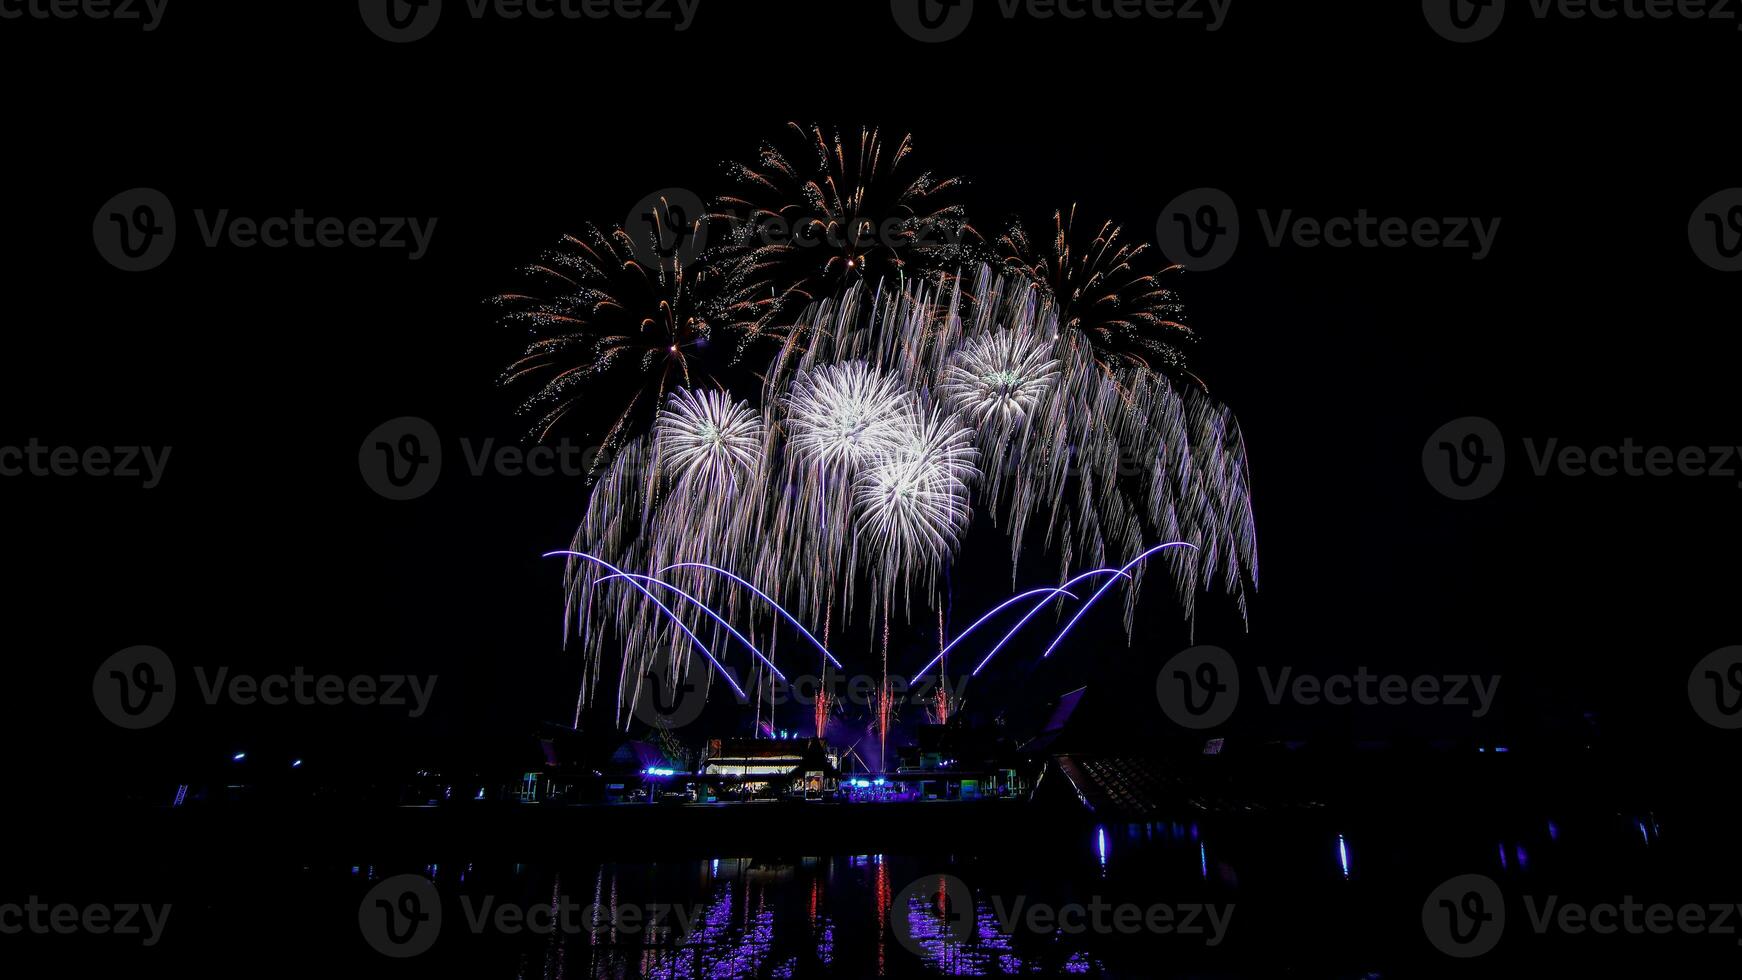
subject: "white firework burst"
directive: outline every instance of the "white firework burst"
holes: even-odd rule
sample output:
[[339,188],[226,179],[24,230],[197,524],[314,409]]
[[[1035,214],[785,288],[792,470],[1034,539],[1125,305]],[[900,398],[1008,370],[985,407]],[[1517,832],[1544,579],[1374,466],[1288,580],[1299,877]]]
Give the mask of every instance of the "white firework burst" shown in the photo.
[[970,522],[969,483],[978,476],[972,431],[962,426],[957,416],[935,409],[926,415],[914,408],[903,439],[894,448],[877,453],[853,483],[853,499],[859,535],[868,538],[881,567],[886,588],[914,571],[933,571],[955,551]]
[[1053,342],[1038,337],[1027,326],[998,330],[968,339],[951,358],[940,379],[939,391],[946,403],[974,426],[1016,427],[1032,416],[1042,397],[1057,383],[1060,373],[1058,360],[1052,356]]
[[760,417],[747,402],[734,401],[723,391],[674,390],[655,424],[655,445],[663,466],[682,483],[709,494],[724,493],[744,484],[756,473],[762,460],[765,428]]
[[871,459],[895,451],[912,438],[913,415],[907,393],[895,377],[876,370],[861,360],[805,371],[794,380],[787,402],[788,449],[803,463],[827,470],[854,470]]

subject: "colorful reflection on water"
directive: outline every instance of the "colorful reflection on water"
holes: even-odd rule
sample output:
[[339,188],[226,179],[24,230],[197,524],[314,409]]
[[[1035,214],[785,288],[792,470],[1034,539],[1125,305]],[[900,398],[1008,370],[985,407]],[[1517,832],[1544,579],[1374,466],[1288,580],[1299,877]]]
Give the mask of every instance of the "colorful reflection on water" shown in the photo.
[[[1581,825],[1575,836],[1588,850],[1570,850],[1564,824],[1537,817],[1511,822],[1501,839],[1473,833],[1466,838],[1390,825],[1340,826],[1301,820],[1248,830],[1183,821],[1091,825],[1015,853],[845,854],[818,856],[717,857],[666,861],[480,865],[450,862],[420,864],[413,869],[434,881],[443,898],[442,956],[471,975],[531,978],[765,978],[872,976],[1259,976],[1263,956],[1312,949],[1337,951],[1337,969],[1360,977],[1398,954],[1374,938],[1411,933],[1390,926],[1375,934],[1372,921],[1401,914],[1396,890],[1419,888],[1411,863],[1426,860],[1479,871],[1518,885],[1545,883],[1544,872],[1591,867],[1592,854],[1651,856],[1661,833],[1654,818],[1627,816]],[[496,907],[581,909],[559,928],[506,930],[476,923],[485,901]],[[1211,934],[1154,928],[1157,921],[1180,924],[1186,908],[1219,908],[1227,919]],[[346,879],[373,881],[402,871],[363,864],[338,868]],[[1122,928],[1116,915],[1128,907],[1147,914],[1147,927]],[[677,917],[648,914],[657,909],[682,909]],[[1084,929],[1084,914],[1103,916]]]

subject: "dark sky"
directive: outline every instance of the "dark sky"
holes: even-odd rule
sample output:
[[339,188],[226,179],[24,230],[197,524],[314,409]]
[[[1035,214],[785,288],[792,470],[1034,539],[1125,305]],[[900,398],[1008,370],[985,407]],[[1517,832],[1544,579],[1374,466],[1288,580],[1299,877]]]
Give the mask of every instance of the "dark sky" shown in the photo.
[[[652,189],[721,187],[719,161],[745,156],[789,119],[912,130],[927,167],[971,176],[973,215],[985,226],[1074,202],[1147,238],[1175,194],[1209,185],[1239,202],[1246,238],[1232,263],[1184,282],[1213,391],[1239,411],[1253,460],[1262,578],[1247,633],[1214,595],[1195,637],[1256,661],[1332,670],[1503,673],[1507,738],[1582,711],[1599,711],[1607,734],[1646,739],[1708,738],[1686,711],[1687,669],[1737,635],[1738,479],[1572,479],[1531,476],[1521,439],[1707,447],[1739,443],[1732,353],[1738,283],[1689,252],[1688,215],[1706,195],[1739,182],[1728,145],[1736,33],[1710,24],[1540,24],[1519,13],[1494,40],[1459,48],[1431,34],[1414,5],[1240,7],[1215,35],[1167,26],[1004,24],[983,16],[961,41],[922,47],[896,30],[884,2],[711,3],[686,35],[637,24],[474,24],[455,15],[427,40],[395,48],[363,31],[350,4],[177,11],[145,38],[112,25],[10,22],[0,36],[13,192],[0,239],[7,284],[0,362],[0,444],[173,445],[166,482],[150,492],[120,481],[4,479],[11,635],[5,750],[25,772],[180,771],[243,749],[303,754],[339,768],[438,756],[568,717],[577,664],[560,649],[560,566],[537,555],[568,543],[584,499],[573,480],[462,476],[457,440],[515,440],[524,429],[493,380],[515,347],[481,304],[541,247],[587,220],[615,221]],[[92,708],[91,673],[108,654],[137,643],[160,646],[179,664],[266,671],[438,673],[435,707],[415,722],[380,710],[187,708],[150,733],[117,732]],[[252,214],[437,216],[430,253],[201,248],[194,209]],[[1500,216],[1495,251],[1481,262],[1460,251],[1265,248],[1256,211],[1350,216],[1358,209],[1403,217]],[[94,252],[91,217],[112,194],[141,185],[164,191],[183,223],[176,255],[151,273],[122,275]],[[1460,504],[1429,487],[1419,461],[1428,433],[1466,414],[1491,418],[1509,438],[1510,472],[1492,497]],[[442,433],[451,470],[416,502],[383,501],[358,477],[358,443],[382,420],[423,416]],[[1093,678],[1141,682],[1190,637],[1158,587],[1134,650],[1108,621],[1085,637],[1081,676],[1051,671],[1028,694],[1048,696]],[[1465,733],[1444,717],[1416,712],[1266,720],[1262,730]]]

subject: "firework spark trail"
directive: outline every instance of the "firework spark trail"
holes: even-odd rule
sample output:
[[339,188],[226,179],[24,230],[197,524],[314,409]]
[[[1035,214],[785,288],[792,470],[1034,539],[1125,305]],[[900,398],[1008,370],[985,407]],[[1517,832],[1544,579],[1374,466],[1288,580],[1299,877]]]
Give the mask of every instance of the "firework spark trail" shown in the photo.
[[618,572],[595,580],[594,587],[616,579],[628,579],[651,585],[658,585],[687,600],[709,616],[743,644],[747,649],[767,666],[774,676],[784,682],[788,679],[775,665],[771,659],[763,654],[754,643],[737,630],[722,616],[706,604],[692,595],[673,585],[650,576],[623,572]]
[[686,562],[663,567],[659,570],[660,574],[679,568],[696,568],[708,570],[725,576],[745,587],[769,604],[781,617],[785,619],[812,643],[837,668],[844,669],[844,665],[797,619],[774,599],[748,581],[725,569],[714,565],[698,562]]
[[[975,677],[1022,628],[1031,619],[1038,614],[1053,600],[1049,597],[1039,601],[997,642],[970,674]],[[1120,578],[1124,578],[1132,582],[1135,589],[1136,581],[1128,574],[1129,566],[1123,569],[1103,568],[1095,569],[1085,572],[1066,581],[1061,588],[1065,588],[1091,578],[1104,575],[1109,577],[1107,582],[1094,595],[1099,596],[1107,587]]]
[[946,645],[942,649],[935,657],[912,675],[910,682],[921,677],[934,666],[938,664],[950,651],[986,621],[1018,601],[1037,595],[1060,596],[1074,600],[1078,597],[1062,588],[1050,587],[1030,590],[1011,597],[987,612]]
[[[1042,654],[1042,659],[1049,657],[1052,652],[1076,624],[1108,589],[1116,582],[1118,578],[1109,578],[1078,610]],[[1182,547],[1197,549],[1194,545],[1184,542],[1175,541],[1157,545],[1143,552],[1119,569],[1119,573],[1126,573],[1152,555],[1171,548]]]
[[707,646],[684,625],[682,620],[649,591],[612,564],[592,555],[570,550],[556,550],[544,554],[542,557],[564,556],[583,559],[596,563],[625,578],[638,589],[680,629],[692,640],[695,645],[719,671],[721,675],[740,697],[745,696],[743,691],[732,678],[729,671],[715,658]]

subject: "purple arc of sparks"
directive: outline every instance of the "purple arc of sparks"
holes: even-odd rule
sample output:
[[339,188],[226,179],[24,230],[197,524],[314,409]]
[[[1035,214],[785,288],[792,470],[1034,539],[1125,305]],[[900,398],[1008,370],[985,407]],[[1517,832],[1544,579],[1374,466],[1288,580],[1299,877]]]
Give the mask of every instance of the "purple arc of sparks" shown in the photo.
[[[1109,579],[1083,604],[1043,653],[1042,659],[1046,659],[1076,624],[1117,579]],[[1151,556],[1163,550],[1176,547],[1185,547],[1196,551],[1198,546],[1182,541],[1174,541],[1155,546],[1143,552],[1129,562],[1119,570],[1122,575]]]
[[[629,579],[630,583],[641,592],[679,628],[717,669],[725,680],[741,698],[748,697],[732,677],[729,671],[713,655],[706,645],[663,603],[639,582]],[[617,574],[624,574],[622,570],[600,558],[583,552],[564,550],[546,552],[542,557],[546,558],[560,555],[581,558],[594,562]]]
[[698,562],[687,562],[668,565],[658,570],[662,574],[676,568],[701,568],[721,574],[739,583],[764,600],[813,644],[836,667],[844,670],[844,665],[794,617],[776,601],[750,582],[727,570],[711,564]]
[[620,578],[638,581],[663,587],[694,604],[740,641],[782,681],[788,681],[785,676],[768,657],[763,654],[754,644],[714,610],[699,599],[674,585],[649,576],[623,572],[619,572],[599,578],[593,583],[595,587],[610,580]]
[[[1043,598],[1032,607],[994,646],[972,672],[970,676],[976,676],[989,662],[1022,628],[1027,622],[1044,609],[1051,599]],[[1125,570],[1106,567],[1091,570],[1080,574],[1064,583],[1061,589],[1093,577],[1101,575],[1110,576],[1109,584],[1120,577],[1130,578]]]
[[941,660],[958,644],[987,620],[1011,605],[1023,599],[1042,594],[1050,595],[1062,595],[1072,599],[1078,598],[1061,587],[1035,589],[1013,596],[986,613],[945,646],[931,661],[914,673],[913,678],[921,677]]

